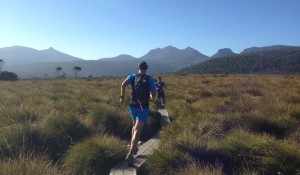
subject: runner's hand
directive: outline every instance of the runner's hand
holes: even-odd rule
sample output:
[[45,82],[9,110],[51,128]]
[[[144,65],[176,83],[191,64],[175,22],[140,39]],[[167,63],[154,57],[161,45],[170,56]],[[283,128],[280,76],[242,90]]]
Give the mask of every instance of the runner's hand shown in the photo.
[[150,101],[154,101],[153,97],[154,96],[150,95]]
[[120,105],[123,105],[124,103],[124,98],[120,98],[120,102],[119,100]]

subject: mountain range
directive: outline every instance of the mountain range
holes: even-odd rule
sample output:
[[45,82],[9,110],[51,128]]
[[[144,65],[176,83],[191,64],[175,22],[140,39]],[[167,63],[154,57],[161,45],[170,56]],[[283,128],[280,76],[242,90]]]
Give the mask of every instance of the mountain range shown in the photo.
[[78,66],[82,68],[78,76],[86,77],[90,75],[95,76],[113,76],[124,75],[136,72],[136,69],[139,62],[143,61],[147,61],[149,66],[149,73],[164,73],[176,71],[184,67],[192,65],[209,59],[209,57],[190,47],[183,49],[178,49],[172,46],[168,46],[163,48],[159,48],[151,50],[146,54],[140,58],[136,58],[129,55],[121,55],[111,58],[104,58],[97,60],[84,60],[58,51],[53,48],[52,47],[46,50],[38,50],[21,46],[11,46],[13,47],[0,48],[0,59],[4,59],[5,63],[4,70],[14,72],[22,78],[41,77],[52,77],[56,76],[56,67],[60,66],[67,77],[74,77],[73,67]]
[[275,45],[276,46],[259,47],[261,48],[255,47],[249,48],[244,50],[239,54],[216,58],[181,69],[178,73],[183,74],[193,74],[197,73],[202,74],[224,74],[228,73],[235,74],[255,74],[259,73],[266,74],[300,74],[300,47]]
[[[3,70],[14,72],[21,78],[44,77],[56,77],[56,68],[61,67],[64,74],[68,77],[74,77],[73,67],[78,66],[82,68],[78,75],[82,77],[93,76],[121,76],[136,72],[137,64],[142,61],[147,61],[149,66],[148,74],[166,73],[170,73],[178,71],[195,73],[199,70],[203,70],[203,67],[208,67],[211,70],[214,68],[219,70],[223,70],[227,67],[233,70],[232,65],[237,65],[246,67],[250,65],[240,65],[240,63],[249,61],[253,62],[257,65],[261,65],[266,59],[270,61],[275,60],[279,57],[289,57],[284,54],[298,53],[298,47],[279,45],[275,45],[273,46],[245,48],[241,53],[235,53],[229,48],[219,49],[217,53],[209,57],[190,47],[183,49],[178,49],[172,46],[168,46],[163,48],[159,48],[153,49],[140,58],[136,58],[132,56],[123,54],[112,58],[103,58],[96,60],[85,60],[81,58],[75,57],[56,50],[51,47],[45,50],[38,50],[22,46],[16,46],[0,48],[0,58],[6,62]],[[235,66],[235,71],[201,71],[199,72],[210,73],[216,73],[233,72],[237,73],[240,68]],[[257,69],[250,66],[253,71],[243,71],[244,73],[251,72],[256,72],[252,69]],[[298,57],[294,58],[297,62]],[[288,49],[291,52],[286,52]],[[273,52],[278,52],[277,55]],[[198,68],[198,66],[202,67],[201,69]],[[286,51],[281,52],[282,49]]]

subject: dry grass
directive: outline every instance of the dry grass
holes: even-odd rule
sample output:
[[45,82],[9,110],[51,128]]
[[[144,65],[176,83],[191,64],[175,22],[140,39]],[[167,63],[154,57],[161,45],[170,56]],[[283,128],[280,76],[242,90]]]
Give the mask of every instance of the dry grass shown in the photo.
[[[145,174],[193,174],[199,172],[203,174],[295,174],[300,173],[300,155],[299,151],[300,143],[300,76],[244,75],[193,75],[183,76],[167,75],[162,78],[167,86],[166,92],[167,106],[172,123],[162,131],[161,140],[161,148],[150,157],[141,171]],[[118,105],[120,86],[123,78],[103,78],[91,80],[70,80],[66,79],[54,80],[27,80],[0,83],[0,159],[4,168],[12,170],[16,169],[14,162],[27,159],[34,161],[38,155],[49,155],[45,162],[41,162],[41,167],[50,166],[48,174],[52,174],[50,168],[55,167],[58,173],[71,170],[78,165],[86,165],[87,169],[82,173],[103,171],[94,169],[94,163],[98,160],[122,160],[122,155],[127,153],[125,149],[117,155],[111,154],[104,159],[97,157],[107,152],[111,153],[115,152],[108,148],[106,143],[111,144],[116,143],[122,146],[127,145],[122,139],[130,137],[130,119],[127,109]],[[152,112],[149,122],[142,134],[144,139],[149,138],[149,133],[157,131],[159,118],[157,113]],[[91,157],[91,164],[83,164],[78,156]],[[24,152],[33,152],[32,156],[19,158]],[[126,102],[129,102],[129,90],[126,90]],[[157,110],[157,104],[151,104],[151,110]],[[105,138],[110,141],[104,142],[98,141]]]
[[[162,132],[162,148],[166,147],[169,152],[179,152],[189,158],[189,161],[202,163],[213,166],[217,160],[222,166],[222,172],[228,174],[276,174],[280,173],[287,174],[296,174],[300,172],[300,155],[298,149],[300,146],[299,134],[300,136],[299,115],[300,107],[299,98],[300,76],[246,75],[200,75],[174,76],[170,75],[163,78],[168,88],[166,92],[168,108],[172,121],[171,125]],[[156,166],[156,162],[160,162],[159,157],[155,155],[146,162],[145,169]],[[173,167],[169,172],[179,169],[179,165]],[[162,170],[169,167],[162,164],[159,166]],[[175,157],[174,160],[169,160],[170,164],[176,162]],[[190,169],[187,162],[184,169]]]
[[[78,80],[61,79],[55,80],[23,80],[12,82],[0,82],[0,159],[2,163],[9,171],[14,172],[15,166],[14,162],[18,162],[21,154],[31,152],[33,160],[38,155],[47,155],[50,162],[55,162],[51,166],[62,171],[69,170],[77,166],[76,163],[83,164],[79,161],[70,161],[71,157],[75,154],[73,150],[78,147],[82,148],[80,154],[75,156],[82,156],[91,151],[89,147],[83,145],[95,143],[95,147],[101,148],[100,152],[96,151],[95,159],[102,158],[104,162],[111,160],[114,162],[124,159],[127,150],[123,148],[128,144],[131,132],[131,119],[126,107],[121,107],[119,104],[120,85],[124,78],[99,78],[91,81],[82,79]],[[145,138],[157,131],[158,127],[157,119],[153,120],[159,114],[151,113],[152,116],[146,128],[156,128],[156,130],[148,129]],[[109,148],[109,145],[115,143],[121,148],[118,152]],[[88,172],[94,167],[90,167],[80,172],[84,174]],[[20,169],[18,173],[22,172],[26,174],[28,170]],[[127,105],[129,98],[129,92],[126,96]],[[105,152],[111,155],[107,157],[103,156]],[[110,142],[101,142],[105,140],[114,140]],[[62,164],[69,166],[61,167]],[[12,160],[8,162],[5,160]],[[108,171],[106,167],[105,172]]]

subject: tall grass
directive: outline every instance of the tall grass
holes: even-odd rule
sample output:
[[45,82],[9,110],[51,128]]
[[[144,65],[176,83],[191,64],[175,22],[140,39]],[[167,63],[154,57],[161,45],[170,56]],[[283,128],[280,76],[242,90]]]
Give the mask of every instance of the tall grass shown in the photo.
[[[218,161],[222,168],[221,172],[228,174],[295,174],[300,173],[299,165],[300,159],[298,148],[300,147],[299,137],[300,135],[299,119],[298,115],[300,107],[298,101],[300,95],[299,91],[300,77],[289,78],[282,76],[260,75],[229,75],[225,76],[219,75],[212,76],[208,75],[164,76],[164,80],[168,88],[166,91],[168,110],[172,120],[172,124],[163,130],[161,138],[162,140],[162,148],[167,147],[169,152],[180,153],[190,158],[188,160],[194,162],[196,160],[209,166],[215,166]],[[159,167],[156,162],[160,162],[161,158],[154,153],[145,164],[145,167],[157,167],[156,171],[161,172],[168,169],[167,173],[176,171],[178,167],[171,167],[162,163]],[[183,172],[194,169],[187,164],[182,164]],[[171,165],[177,161],[175,157],[167,160]]]
[[69,174],[69,172],[60,170],[52,162],[47,156],[43,155],[34,156],[33,154],[25,155],[21,154],[16,158],[3,161],[0,161],[0,174],[3,175],[21,175],[19,174],[26,175],[46,175],[44,174],[51,175],[62,175]]
[[[299,124],[300,102],[300,79],[298,75],[292,77],[286,76],[258,75],[167,75],[162,78],[167,86],[166,92],[167,106],[172,124],[163,129],[161,136],[161,147],[146,162],[142,171],[143,174],[192,174],[196,172],[207,174],[213,173],[218,174],[295,174],[300,173],[299,165],[300,129]],[[131,131],[131,120],[126,107],[122,107],[118,105],[120,86],[123,78],[101,78],[92,80],[69,80],[65,79],[53,80],[24,80],[13,82],[0,82],[0,151],[1,169],[6,168],[5,173],[14,172],[17,163],[26,161],[35,163],[37,159],[42,159],[40,167],[48,169],[44,174],[76,173],[106,173],[113,163],[124,158]],[[142,134],[142,139],[146,140],[159,129],[159,114],[156,113],[157,103],[150,103],[152,111],[148,122]],[[125,100],[128,104],[130,94],[126,93]],[[24,168],[21,172],[27,172]]]
[[187,165],[187,166],[183,168],[178,171],[174,172],[174,174],[183,175],[222,175],[222,167],[219,165],[214,166],[208,165],[202,165],[196,162],[194,162]]
[[[0,82],[0,157],[1,163],[13,172],[15,164],[14,162],[18,162],[21,154],[29,152],[33,155],[30,159],[42,155],[47,156],[53,167],[64,172],[72,165],[61,167],[61,165],[70,165],[64,161],[71,160],[66,158],[72,155],[71,150],[86,144],[95,143],[94,147],[101,147],[105,143],[105,151],[99,155],[95,155],[95,161],[102,159],[105,161],[113,160],[113,162],[124,159],[125,155],[124,147],[128,144],[131,133],[132,122],[126,107],[122,107],[118,104],[120,87],[123,78],[100,78],[92,80],[72,80],[68,79],[48,80],[22,80],[14,82]],[[142,138],[148,138],[158,131],[150,129],[159,127],[157,122],[158,114],[152,112],[148,124],[144,127],[148,129],[146,135]],[[120,148],[119,152],[111,148],[107,148],[109,144],[116,145]],[[119,140],[106,136],[111,134],[121,140]],[[128,105],[129,93],[126,93],[126,101]],[[25,169],[21,169],[19,173],[26,173]],[[78,156],[85,155],[82,151]],[[101,157],[105,154],[109,154],[109,156]],[[105,140],[111,140],[103,143],[101,142]],[[105,162],[103,166],[109,165]],[[77,167],[74,163],[72,166]],[[105,171],[107,174],[107,167]]]

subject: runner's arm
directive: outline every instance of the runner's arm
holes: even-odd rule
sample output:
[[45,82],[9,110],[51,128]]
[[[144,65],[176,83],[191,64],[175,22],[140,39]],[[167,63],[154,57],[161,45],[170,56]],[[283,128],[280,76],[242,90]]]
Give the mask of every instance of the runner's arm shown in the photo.
[[155,99],[156,95],[156,87],[154,79],[151,77],[150,80],[150,86],[151,92],[150,99],[153,100]]
[[125,89],[128,84],[126,80],[122,82],[124,83],[121,84],[121,90],[120,97],[123,98],[124,98],[125,90]]
[[120,97],[123,98],[124,98],[126,86],[132,82],[134,77],[134,74],[129,75],[123,82],[122,81],[121,88]]

